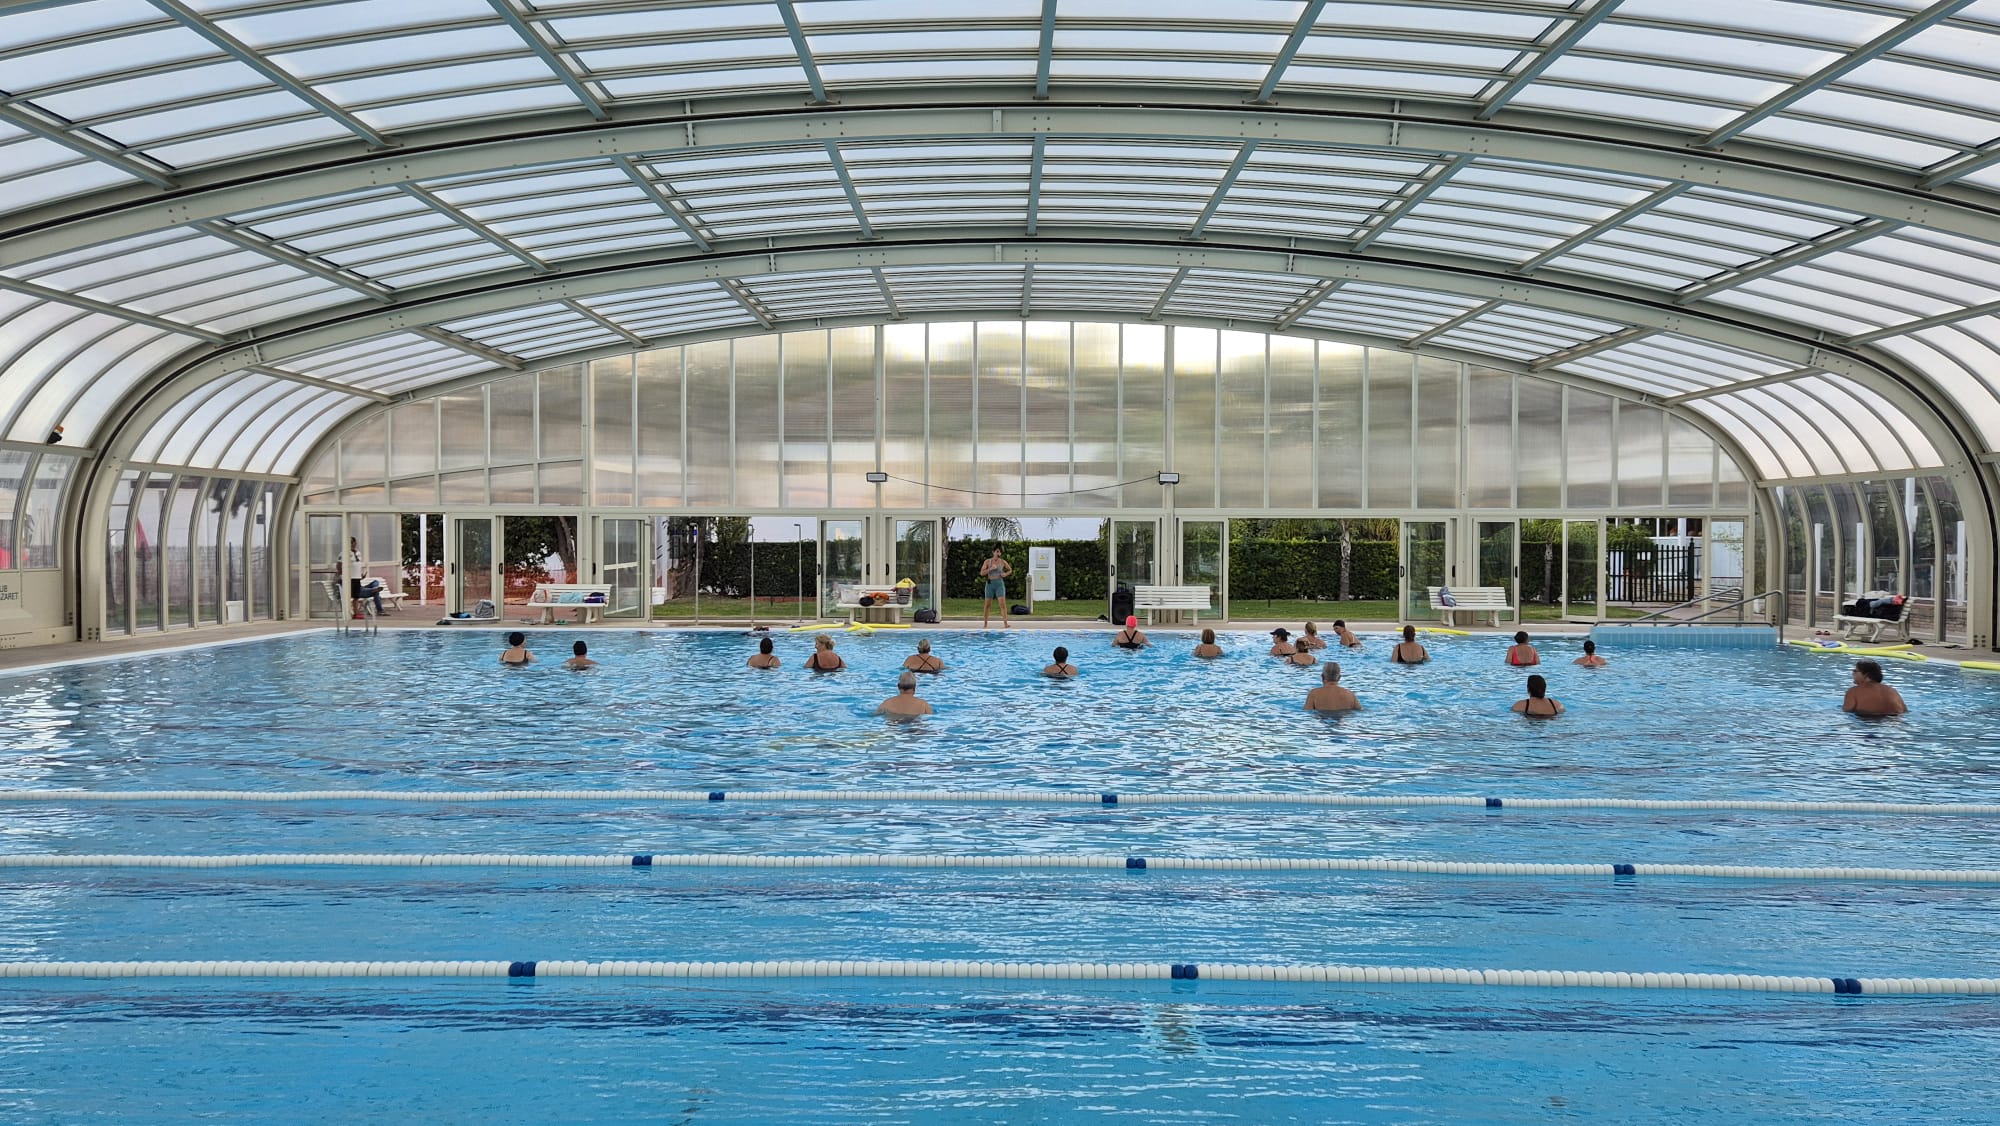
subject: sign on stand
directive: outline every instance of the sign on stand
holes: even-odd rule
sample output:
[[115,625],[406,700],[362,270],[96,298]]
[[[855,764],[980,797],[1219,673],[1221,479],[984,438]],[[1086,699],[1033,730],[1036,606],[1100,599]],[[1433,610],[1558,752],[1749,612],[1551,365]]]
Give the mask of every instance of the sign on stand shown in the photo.
[[1029,603],[1054,601],[1056,597],[1056,549],[1052,547],[1029,547]]

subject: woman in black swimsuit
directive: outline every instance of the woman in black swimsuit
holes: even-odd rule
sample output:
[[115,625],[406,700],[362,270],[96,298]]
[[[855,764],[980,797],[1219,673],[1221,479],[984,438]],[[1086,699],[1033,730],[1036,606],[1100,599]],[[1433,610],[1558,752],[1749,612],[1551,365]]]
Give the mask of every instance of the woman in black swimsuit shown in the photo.
[[1124,628],[1113,640],[1114,647],[1130,650],[1139,650],[1150,644],[1149,639],[1137,627],[1136,615],[1127,617]]
[[1544,676],[1537,674],[1528,676],[1527,686],[1528,698],[1512,704],[1512,709],[1515,713],[1532,718],[1552,718],[1563,713],[1564,709],[1562,703],[1546,696],[1547,685]]
[[917,652],[905,660],[904,669],[920,673],[941,673],[946,665],[942,660],[931,653],[931,645],[929,639],[920,639],[917,643]]
[[1427,650],[1416,641],[1416,627],[1405,625],[1402,632],[1403,640],[1394,647],[1391,658],[1392,663],[1413,664],[1425,663],[1428,659]]
[[817,672],[829,672],[846,668],[844,661],[834,652],[833,639],[821,632],[815,638],[815,651],[807,659],[804,665],[806,669]]

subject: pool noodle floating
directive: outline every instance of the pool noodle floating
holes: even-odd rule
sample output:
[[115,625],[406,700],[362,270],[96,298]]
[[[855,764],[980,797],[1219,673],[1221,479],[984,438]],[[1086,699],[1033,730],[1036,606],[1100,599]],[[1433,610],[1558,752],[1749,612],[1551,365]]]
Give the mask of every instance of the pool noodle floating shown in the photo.
[[1967,669],[1976,671],[2000,673],[2000,663],[1980,661],[1964,661],[1959,663],[1962,669]]
[[787,632],[806,632],[822,630],[841,629],[845,627],[840,623],[824,623],[820,624],[791,626]]
[[1419,633],[1440,634],[1458,636],[1472,636],[1470,631],[1438,627],[1427,627],[1418,629]]

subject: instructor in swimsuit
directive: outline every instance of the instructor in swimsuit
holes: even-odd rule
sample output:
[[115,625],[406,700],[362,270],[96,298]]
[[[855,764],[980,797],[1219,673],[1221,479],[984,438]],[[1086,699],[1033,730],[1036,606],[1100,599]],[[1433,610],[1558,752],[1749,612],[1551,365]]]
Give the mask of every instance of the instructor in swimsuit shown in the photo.
[[1002,556],[1002,549],[996,545],[990,557],[982,562],[979,573],[984,580],[984,600],[982,608],[982,628],[990,628],[990,612],[993,602],[997,599],[1001,604],[1003,628],[1009,628],[1006,584],[1005,580],[1012,575],[1011,565]]

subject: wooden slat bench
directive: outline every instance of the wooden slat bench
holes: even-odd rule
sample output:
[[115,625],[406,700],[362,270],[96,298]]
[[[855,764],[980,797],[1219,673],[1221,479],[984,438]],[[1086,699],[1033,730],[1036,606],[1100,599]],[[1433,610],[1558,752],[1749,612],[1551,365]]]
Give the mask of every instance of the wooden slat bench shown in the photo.
[[[541,623],[551,623],[557,610],[575,610],[578,624],[587,624],[600,620],[608,605],[611,589],[610,584],[561,584],[545,583],[537,584],[527,605],[541,610]],[[588,601],[593,595],[600,596],[598,601]]]
[[1133,588],[1135,611],[1147,612],[1150,625],[1153,611],[1190,612],[1196,614],[1213,609],[1212,589],[1207,586],[1162,586],[1140,585]]
[[1514,613],[1514,607],[1508,604],[1506,590],[1502,588],[1484,587],[1450,588],[1456,605],[1447,607],[1440,599],[1441,587],[1426,586],[1430,609],[1439,613],[1444,626],[1452,627],[1457,624],[1453,615],[1467,614],[1476,619],[1484,614],[1494,627],[1498,628],[1500,615]]
[[[858,615],[862,624],[899,624],[902,611],[909,608],[910,602],[898,600],[896,590],[878,585],[857,584],[840,584],[835,587],[836,608],[847,612],[849,624],[855,624]],[[880,598],[864,607],[859,600],[864,595],[885,595],[889,595],[885,600]]]

